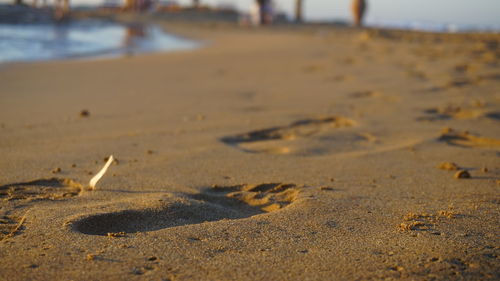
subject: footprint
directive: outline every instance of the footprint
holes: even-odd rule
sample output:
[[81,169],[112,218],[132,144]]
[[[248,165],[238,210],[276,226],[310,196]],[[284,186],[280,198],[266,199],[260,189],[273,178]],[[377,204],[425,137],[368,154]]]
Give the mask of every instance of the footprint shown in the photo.
[[194,195],[185,195],[176,197],[163,201],[160,206],[148,209],[136,210],[129,210],[95,215],[78,220],[72,224],[73,229],[82,233],[92,235],[101,235],[105,236],[109,233],[132,233],[158,230],[173,227],[227,219],[241,219],[264,213],[276,211],[286,207],[297,199],[299,192],[299,188],[293,184],[269,183],[270,184],[223,186],[214,186]]
[[[250,206],[258,208],[264,212],[268,212],[275,211],[284,207],[285,207],[296,200],[299,192],[298,188],[293,184],[269,183],[270,184],[248,185],[241,185],[229,187],[224,187],[214,186],[208,193],[219,195],[223,195],[228,198],[233,198]],[[206,197],[207,193],[193,197],[197,199],[210,199],[211,197]]]
[[424,81],[429,79],[429,75],[424,71],[417,68],[408,68],[406,72],[406,75],[413,78]]
[[21,217],[3,215],[5,216],[0,216],[0,241],[12,236],[20,229],[23,218]]
[[487,117],[491,119],[493,119],[499,121],[500,121],[500,111],[496,111],[498,112],[490,112],[485,115]]
[[458,64],[453,67],[453,71],[459,74],[463,75],[474,71],[476,67],[473,65],[466,63],[460,63],[462,64]]
[[309,137],[318,133],[336,128],[355,126],[355,121],[342,117],[333,116],[319,119],[306,119],[297,121],[287,126],[275,127],[259,130],[233,136],[224,137],[220,140],[228,145],[234,146],[246,152],[277,154],[286,154],[290,153],[290,148],[286,146],[286,142],[289,141],[301,138]]
[[489,73],[491,74],[480,75],[476,78],[480,81],[496,81],[500,80],[500,73]]
[[51,178],[47,179],[40,179],[28,182],[23,182],[8,184],[0,186],[0,198],[7,200],[28,200],[39,199],[56,200],[79,195],[82,190],[82,186],[73,180],[61,178]]
[[359,92],[354,92],[350,94],[350,97],[355,98],[365,98],[380,97],[381,95],[381,93],[376,91],[357,91]]
[[440,141],[444,141],[448,143],[448,144],[467,147],[500,147],[500,140],[498,139],[489,138],[478,136],[473,135],[467,132],[459,132],[449,128],[447,128],[442,134],[439,139]]
[[441,235],[441,232],[437,230],[444,219],[453,219],[462,217],[462,215],[456,213],[451,211],[445,210],[440,210],[434,214],[426,213],[414,213],[410,212],[403,217],[404,221],[398,225],[398,231],[412,231],[429,232],[434,235]]
[[303,72],[308,73],[313,73],[318,72],[324,70],[325,67],[322,65],[307,65],[309,66],[304,66],[302,69]]
[[325,81],[328,82],[339,82],[350,81],[354,79],[354,77],[353,76],[345,75],[336,75],[334,76],[330,76],[325,78]]
[[447,82],[439,83],[435,86],[427,89],[427,91],[435,92],[438,91],[444,91],[452,89],[460,89],[465,87],[478,85],[481,81],[486,79],[483,79],[479,77],[480,76],[475,77],[462,76],[460,77],[454,77],[450,78]]
[[455,78],[451,80],[442,87],[443,88],[447,89],[454,88],[460,88],[471,85],[477,85],[479,81],[479,79],[478,78],[462,77],[458,77],[460,78]]
[[416,120],[421,121],[431,121],[453,119],[476,119],[484,115],[484,110],[480,108],[470,108],[458,106],[451,105],[447,105],[447,106],[435,108],[431,108],[424,111],[427,115],[427,116],[420,117]]

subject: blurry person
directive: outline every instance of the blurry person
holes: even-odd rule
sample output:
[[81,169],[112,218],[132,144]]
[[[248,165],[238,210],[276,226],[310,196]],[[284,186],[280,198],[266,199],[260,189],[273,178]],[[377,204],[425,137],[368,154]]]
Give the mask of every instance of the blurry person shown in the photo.
[[358,26],[362,26],[363,18],[367,7],[366,0],[353,0],[352,3],[352,12],[354,20],[355,25]]
[[303,9],[303,1],[301,0],[296,0],[295,11],[295,21],[298,22],[302,22],[303,18],[302,19]]
[[264,24],[272,24],[274,16],[274,13],[273,4],[272,0],[266,0],[264,2],[262,14],[261,22]]
[[266,0],[256,0],[257,4],[258,4],[259,12],[259,24],[263,24],[264,22],[264,7]]
[[127,11],[130,11],[135,10],[136,5],[136,1],[132,0],[126,0],[124,1],[124,5],[123,9]]
[[273,20],[273,8],[272,1],[270,0],[256,0],[257,3],[259,8],[259,12],[260,24],[271,24]]
[[70,10],[69,0],[56,0],[55,5],[54,17],[56,21],[61,22],[62,22],[68,19],[69,14]]
[[130,56],[134,54],[134,53],[137,49],[137,41],[141,39],[142,38],[146,37],[146,31],[143,25],[141,24],[129,24],[126,28],[126,32],[122,43],[123,49],[124,49],[126,54]]
[[256,26],[260,25],[261,20],[260,13],[260,6],[258,1],[254,1],[250,8],[249,15],[250,24],[254,26]]

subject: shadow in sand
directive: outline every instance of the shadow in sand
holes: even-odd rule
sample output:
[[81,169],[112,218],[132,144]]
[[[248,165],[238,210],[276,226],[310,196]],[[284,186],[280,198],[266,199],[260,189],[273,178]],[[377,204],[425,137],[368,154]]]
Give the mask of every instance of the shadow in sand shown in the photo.
[[239,219],[277,210],[285,207],[294,201],[299,191],[294,184],[269,183],[269,184],[225,186],[219,186],[203,189],[200,193],[180,196],[169,202],[164,202],[164,205],[141,210],[125,210],[116,212],[92,215],[79,220],[72,224],[73,229],[85,234],[106,236],[110,233],[131,233],[151,231],[174,227],[228,219]]
[[500,112],[489,112],[491,113],[487,113],[485,116],[491,119],[494,119],[500,121]]

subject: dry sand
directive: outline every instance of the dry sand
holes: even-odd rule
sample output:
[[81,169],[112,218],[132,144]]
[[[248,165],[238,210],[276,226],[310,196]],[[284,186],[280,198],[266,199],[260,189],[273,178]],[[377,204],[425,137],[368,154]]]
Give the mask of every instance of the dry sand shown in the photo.
[[[232,26],[167,24],[167,29],[206,41],[206,47],[197,50],[105,60],[11,64],[0,68],[0,280],[361,280],[376,279],[447,280],[498,280],[500,276],[499,250],[500,106],[500,35],[443,35],[320,27],[259,29],[240,29]],[[92,192],[85,188],[89,180],[101,167],[109,154],[118,159]],[[471,177],[455,176],[465,170]]]

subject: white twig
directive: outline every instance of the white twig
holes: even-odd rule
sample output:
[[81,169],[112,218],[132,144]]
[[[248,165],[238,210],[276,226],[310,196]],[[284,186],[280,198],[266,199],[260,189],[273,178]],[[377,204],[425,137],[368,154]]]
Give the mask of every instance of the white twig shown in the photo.
[[108,160],[102,169],[90,180],[89,185],[92,190],[94,190],[97,183],[103,176],[106,172],[109,167],[112,163],[114,159],[112,155],[108,158]]

